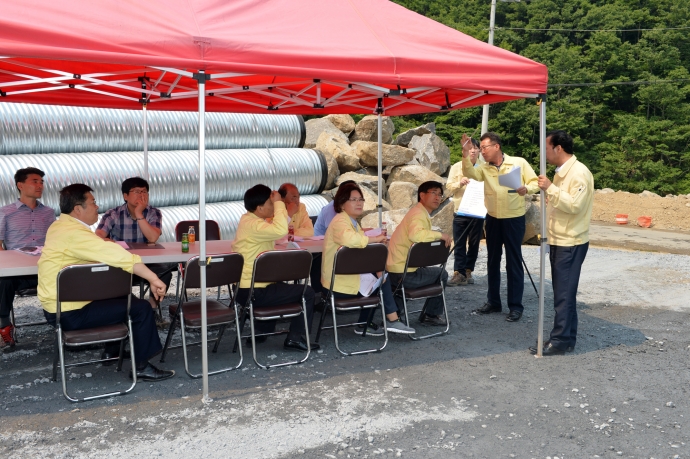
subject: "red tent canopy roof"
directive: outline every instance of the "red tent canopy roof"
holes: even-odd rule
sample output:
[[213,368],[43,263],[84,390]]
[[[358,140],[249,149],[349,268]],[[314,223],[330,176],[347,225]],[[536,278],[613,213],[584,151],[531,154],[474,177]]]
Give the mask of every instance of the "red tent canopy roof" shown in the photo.
[[477,40],[385,0],[169,0],[163,3],[120,0],[77,1],[22,0],[4,5],[0,26],[0,101],[129,108],[138,108],[145,97],[150,109],[196,110],[197,83],[191,78],[201,70],[212,76],[206,86],[208,111],[296,113],[305,114],[347,113],[371,113],[377,106],[379,97],[387,115],[440,111],[533,96],[546,91],[547,71],[546,66]]

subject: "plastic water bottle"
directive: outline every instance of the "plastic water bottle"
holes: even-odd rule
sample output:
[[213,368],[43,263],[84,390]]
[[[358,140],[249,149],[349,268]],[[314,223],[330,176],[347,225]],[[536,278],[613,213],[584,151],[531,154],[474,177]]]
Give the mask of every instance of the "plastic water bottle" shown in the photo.
[[190,226],[188,230],[188,241],[190,244],[195,242],[195,228],[194,226]]
[[288,226],[288,240],[289,242],[293,242],[294,240],[294,225],[290,224]]
[[182,235],[181,248],[182,253],[188,253],[189,251],[189,244],[188,233],[183,233]]

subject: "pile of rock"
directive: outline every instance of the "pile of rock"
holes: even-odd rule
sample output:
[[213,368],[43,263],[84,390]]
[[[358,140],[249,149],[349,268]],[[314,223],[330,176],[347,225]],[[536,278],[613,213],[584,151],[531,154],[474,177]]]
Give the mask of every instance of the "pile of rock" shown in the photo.
[[[417,187],[425,181],[434,180],[445,185],[450,167],[450,149],[436,133],[435,125],[431,123],[400,133],[394,138],[395,125],[390,117],[382,117],[382,176],[383,220],[388,223],[389,233],[393,231],[410,208],[417,203]],[[350,115],[330,115],[306,121],[306,138],[304,147],[320,150],[328,160],[328,179],[324,196],[331,200],[341,183],[347,180],[353,180],[358,183],[364,194],[365,202],[361,223],[364,227],[378,227],[377,207],[379,182],[377,178],[378,138],[378,118],[374,115],[365,117],[356,124]],[[448,234],[452,234],[453,206],[451,200],[446,200],[432,216],[432,225]],[[538,233],[539,224],[538,207],[528,200],[527,205],[529,214],[537,213],[536,218],[532,214],[528,221],[529,230],[525,240],[530,239]]]
[[[323,118],[307,120],[305,148],[314,148],[324,153],[328,162],[328,177],[325,196],[331,199],[340,184],[347,180],[355,180],[362,189],[366,200],[362,220],[363,227],[378,227],[377,207],[379,182],[377,178],[378,138],[378,116],[367,116],[357,123],[348,115],[329,115]],[[417,201],[416,191],[419,184],[429,180],[435,180],[444,184],[450,165],[450,149],[435,133],[435,127],[433,123],[404,132],[393,138],[395,127],[391,117],[382,117],[382,157],[383,175],[382,192],[384,216],[392,231],[406,213]],[[449,201],[433,215],[433,223],[445,232],[452,232],[452,206]]]

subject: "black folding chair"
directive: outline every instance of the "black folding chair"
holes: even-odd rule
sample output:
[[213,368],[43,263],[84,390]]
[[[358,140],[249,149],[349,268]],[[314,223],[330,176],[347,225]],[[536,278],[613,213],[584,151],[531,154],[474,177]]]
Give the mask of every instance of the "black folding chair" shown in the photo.
[[[296,250],[274,250],[261,253],[255,258],[249,296],[246,307],[250,324],[251,334],[245,337],[251,337],[253,357],[256,365],[263,369],[303,363],[308,359],[311,351],[305,296],[312,258],[311,254],[305,250]],[[298,316],[303,315],[306,333],[307,353],[303,359],[277,364],[270,364],[264,365],[258,362],[256,352],[256,336],[267,336],[287,333],[287,330],[270,333],[256,334],[255,329],[255,320],[262,321],[281,320],[290,319]],[[253,295],[256,283],[294,282],[305,283],[300,303],[294,303],[255,308],[253,304]],[[244,319],[242,323],[247,319],[247,313],[243,313]]]
[[[219,327],[217,337],[209,342],[215,342],[212,352],[216,353],[220,344],[225,328],[235,322],[237,337],[240,338],[240,328],[237,318],[239,317],[236,301],[236,290],[229,287],[240,282],[244,260],[243,256],[237,253],[210,255],[206,270],[206,287],[210,288],[228,285],[230,290],[230,302],[228,307],[218,301],[207,299],[207,327]],[[189,371],[188,346],[201,344],[200,342],[186,343],[186,333],[188,329],[201,330],[201,300],[185,301],[187,289],[197,289],[201,288],[199,257],[195,256],[187,261],[184,269],[185,274],[179,302],[169,306],[169,314],[172,319],[160,361],[164,362],[167,350],[173,348],[170,345],[174,331],[179,320],[182,342],[185,370],[190,377],[195,378],[201,377],[202,373],[194,374]],[[237,369],[242,365],[243,359],[241,347],[239,363],[234,367],[229,367],[213,371],[209,371],[209,375]]]
[[[56,345],[56,351],[53,367],[53,381],[57,381],[57,368],[59,364],[61,372],[63,394],[70,402],[78,402],[126,394],[136,386],[136,372],[132,371],[133,381],[129,389],[80,398],[71,397],[67,391],[66,367],[93,364],[115,359],[99,359],[65,365],[64,347],[73,348],[97,344],[120,341],[120,351],[116,370],[121,372],[125,343],[129,337],[132,369],[136,367],[133,337],[131,333],[131,319],[130,315],[132,275],[121,269],[102,264],[69,265],[61,269],[57,276]],[[127,323],[70,331],[62,331],[61,322],[61,302],[72,302],[93,301],[123,297],[127,296]]]
[[[428,267],[438,265],[444,270],[449,254],[449,249],[443,241],[433,241],[435,242],[413,243],[409,250],[402,278],[399,284],[393,292],[394,296],[401,297],[403,301],[405,318],[406,323],[409,327],[409,315],[407,303],[408,300],[423,300],[440,296],[443,298],[444,312],[446,323],[446,327],[443,331],[421,336],[409,335],[411,339],[416,340],[429,338],[435,336],[439,336],[448,333],[450,324],[445,297],[441,272],[438,278],[434,283],[421,287],[413,289],[404,287],[404,281],[409,268],[415,268]],[[410,312],[412,313],[421,312],[424,308]]]
[[[385,312],[382,293],[380,287],[377,295],[348,299],[338,299],[333,296],[333,291],[336,275],[356,275],[381,272],[385,270],[388,251],[386,245],[379,243],[373,243],[364,248],[355,248],[341,247],[336,251],[329,290],[326,294],[326,305],[323,309],[316,338],[318,343],[322,329],[333,329],[336,349],[343,355],[353,355],[378,352],[384,349],[388,341],[388,334],[385,317]],[[371,317],[373,313],[373,309],[380,305],[383,318],[384,340],[382,347],[350,352],[341,351],[338,339],[338,328],[349,327],[362,324],[362,322],[356,322],[337,325],[337,313],[341,313],[371,309]],[[333,326],[327,327],[322,326],[328,309],[332,311]],[[366,327],[369,322],[364,322],[365,329],[362,336],[366,336]]]

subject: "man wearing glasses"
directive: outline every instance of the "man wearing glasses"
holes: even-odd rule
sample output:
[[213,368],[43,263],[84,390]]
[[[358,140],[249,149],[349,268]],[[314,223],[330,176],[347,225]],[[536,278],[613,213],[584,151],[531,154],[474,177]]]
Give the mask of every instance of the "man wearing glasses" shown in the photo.
[[[121,189],[125,203],[118,207],[108,210],[103,216],[96,230],[96,235],[106,240],[121,241],[128,243],[155,243],[159,238],[162,232],[162,215],[160,210],[149,205],[149,183],[141,177],[132,177],[123,181]],[[170,284],[175,264],[160,263],[146,265],[166,284],[166,292]],[[154,297],[150,294],[149,301],[153,308],[158,308],[158,303]]]
[[[431,229],[430,213],[439,207],[443,199],[443,185],[435,181],[428,181],[421,184],[418,189],[418,204],[411,208],[401,222],[396,228],[390,240],[388,257],[386,267],[393,287],[398,286],[403,277],[404,270],[409,250],[412,244],[442,240],[448,248],[452,242],[451,236]],[[448,279],[448,273],[444,268],[436,267],[423,267],[419,268],[409,268],[404,280],[404,288],[418,288],[437,283],[440,275],[445,286]],[[443,298],[440,296],[427,299],[419,319],[420,323],[435,326],[445,326],[446,322],[443,316]],[[395,297],[399,310],[403,310],[402,299]]]
[[[502,311],[500,292],[500,268],[503,246],[506,252],[507,292],[509,313],[505,320],[512,322],[520,321],[524,308],[522,301],[524,286],[524,273],[522,262],[521,246],[525,231],[525,194],[529,193],[533,194],[539,191],[537,175],[527,161],[522,158],[509,156],[502,152],[502,140],[496,133],[488,132],[481,136],[480,147],[486,163],[474,168],[470,158],[471,143],[465,133],[462,138],[463,148],[463,174],[469,178],[484,182],[485,198],[485,205],[487,209],[486,226],[487,264],[488,283],[487,302],[474,312],[481,314],[488,314]],[[498,176],[509,172],[519,166],[522,186],[515,189],[510,189],[499,184]]]

